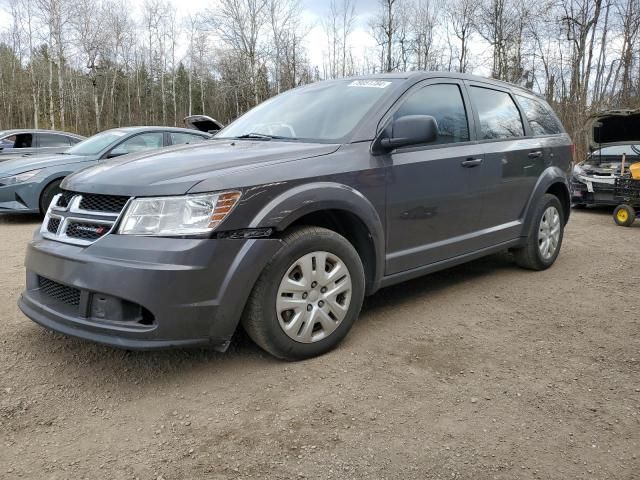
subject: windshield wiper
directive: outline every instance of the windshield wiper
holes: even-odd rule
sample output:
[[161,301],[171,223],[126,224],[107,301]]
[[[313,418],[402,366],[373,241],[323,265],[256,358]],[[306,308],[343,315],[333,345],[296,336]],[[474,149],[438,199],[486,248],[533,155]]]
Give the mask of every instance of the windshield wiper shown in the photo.
[[240,139],[262,139],[266,140],[277,139],[296,139],[293,137],[289,137],[273,135],[254,132],[249,133],[238,136],[231,138]]

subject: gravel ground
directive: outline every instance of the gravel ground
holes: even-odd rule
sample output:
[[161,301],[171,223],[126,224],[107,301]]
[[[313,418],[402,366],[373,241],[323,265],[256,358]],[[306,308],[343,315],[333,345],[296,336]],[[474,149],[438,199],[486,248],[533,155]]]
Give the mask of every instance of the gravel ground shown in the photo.
[[305,478],[362,479],[639,479],[640,469],[640,221],[632,228],[615,227],[608,210],[574,212],[560,257],[552,269],[538,274],[517,269],[507,255],[495,256],[381,291],[366,301],[361,317],[344,343],[329,355],[299,363],[283,363],[270,358],[241,335],[225,355],[202,350],[134,353],[99,346],[45,331],[24,317],[15,305],[23,286],[23,252],[38,219],[13,217],[0,218],[0,478],[69,479]]

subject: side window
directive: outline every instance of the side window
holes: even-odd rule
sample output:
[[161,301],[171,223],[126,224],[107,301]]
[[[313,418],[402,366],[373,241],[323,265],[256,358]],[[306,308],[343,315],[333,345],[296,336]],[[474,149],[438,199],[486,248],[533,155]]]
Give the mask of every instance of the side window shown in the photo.
[[518,95],[516,95],[518,101],[522,107],[532,129],[535,135],[548,135],[562,133],[562,131],[555,117],[542,102],[526,97]]
[[24,133],[22,134],[16,134],[14,137],[14,141],[13,148],[31,148],[33,143],[33,135],[29,133]]
[[67,137],[68,141],[69,141],[70,145],[74,145],[82,141],[82,139],[74,137]]
[[508,93],[481,87],[472,86],[470,89],[471,95],[479,116],[481,133],[480,139],[500,139],[524,136],[524,129],[522,120],[519,112],[512,98]]
[[40,133],[39,132],[38,137],[39,147],[43,148],[52,147],[69,147],[70,145],[68,141],[66,136],[54,134]]
[[183,144],[190,144],[197,143],[201,142],[205,140],[205,138],[199,135],[195,135],[187,133],[175,132],[170,132],[171,143],[174,145]]
[[16,139],[16,135],[10,135],[1,139],[0,140],[0,148],[4,149],[5,148],[14,148],[15,143]]
[[116,147],[112,153],[123,154],[134,153],[163,147],[163,132],[150,132],[137,135],[126,140],[123,143]]
[[467,117],[461,93],[458,85],[452,84],[434,84],[428,85],[413,93],[407,98],[394,115],[395,119],[408,115],[429,115],[434,117],[437,121],[439,133],[438,138],[434,143],[441,144],[469,141],[469,130]]

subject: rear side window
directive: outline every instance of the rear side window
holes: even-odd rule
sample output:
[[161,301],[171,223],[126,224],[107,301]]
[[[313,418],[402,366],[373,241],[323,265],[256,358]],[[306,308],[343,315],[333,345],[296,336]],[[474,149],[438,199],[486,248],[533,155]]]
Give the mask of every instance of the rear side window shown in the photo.
[[437,121],[439,133],[438,138],[434,143],[441,144],[469,141],[469,131],[467,117],[460,89],[457,84],[432,84],[410,94],[395,114],[394,119],[409,115],[426,115],[433,116]]
[[205,140],[205,138],[199,135],[195,135],[187,133],[174,132],[170,132],[171,143],[174,145],[183,144],[190,144],[197,143],[201,142]]
[[509,93],[486,88],[472,86],[470,90],[473,101],[479,117],[481,130],[480,139],[500,139],[524,136],[524,129],[522,120],[519,111]]
[[562,133],[561,127],[552,112],[541,102],[524,96],[516,95],[518,101],[524,110],[524,113],[535,135],[549,135]]
[[66,147],[70,146],[67,136],[53,134],[39,133],[38,136],[39,146],[44,148],[49,147]]

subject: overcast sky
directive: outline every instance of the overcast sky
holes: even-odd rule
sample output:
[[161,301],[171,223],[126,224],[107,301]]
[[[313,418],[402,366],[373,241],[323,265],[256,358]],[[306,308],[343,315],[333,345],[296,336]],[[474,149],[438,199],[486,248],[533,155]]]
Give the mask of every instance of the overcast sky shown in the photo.
[[[308,53],[312,63],[321,66],[323,61],[323,52],[326,48],[326,39],[321,25],[322,21],[327,15],[329,11],[329,0],[301,0],[304,10],[302,15],[303,20],[310,30],[305,40]],[[366,49],[374,45],[373,40],[368,33],[368,18],[375,13],[377,6],[377,0],[356,0],[357,21],[351,39],[354,56],[362,55]],[[177,10],[178,18],[194,13],[201,12],[207,9],[215,10],[218,0],[169,0]],[[8,0],[0,0],[0,30],[9,26],[10,18],[7,12]],[[144,0],[128,0],[136,12],[135,16],[139,16],[139,11]]]

